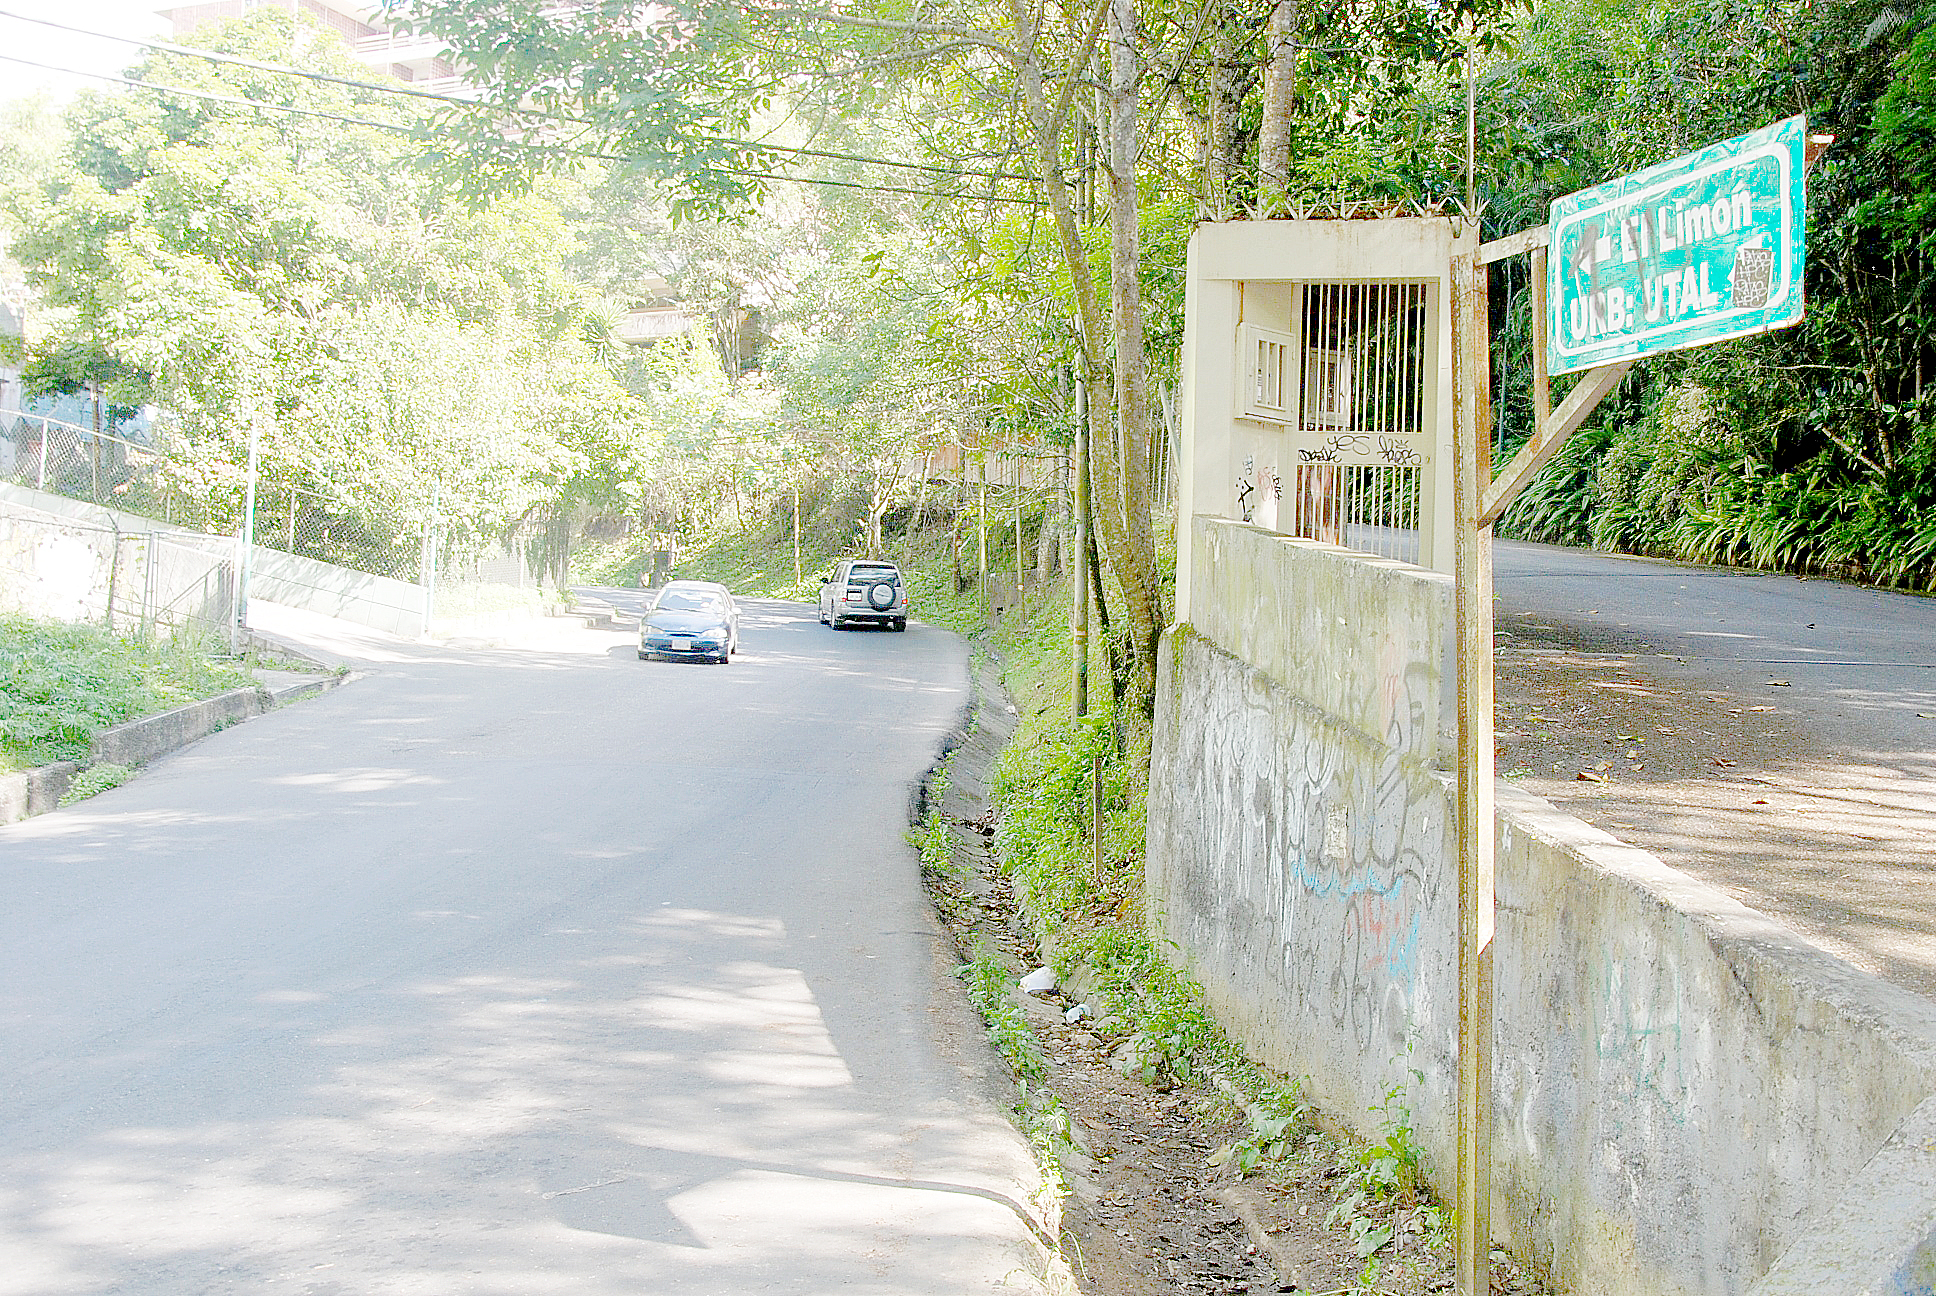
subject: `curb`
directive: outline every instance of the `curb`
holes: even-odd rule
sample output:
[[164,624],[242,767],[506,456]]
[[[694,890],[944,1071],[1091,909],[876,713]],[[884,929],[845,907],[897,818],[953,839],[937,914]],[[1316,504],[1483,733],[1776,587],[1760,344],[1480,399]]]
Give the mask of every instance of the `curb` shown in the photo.
[[0,824],[12,823],[55,809],[81,767],[78,763],[69,761],[42,766],[0,777]]
[[82,768],[99,764],[141,765],[183,748],[215,731],[340,686],[349,676],[329,675],[272,689],[261,687],[241,689],[103,730],[93,737],[87,763],[59,762],[0,778],[0,826],[54,811]]
[[[969,639],[971,651],[968,667],[968,693],[961,706],[939,742],[929,768],[911,788],[908,817],[911,825],[918,826],[939,803],[932,793],[934,777],[942,765],[964,748],[980,733],[1000,731],[1000,738],[994,745],[998,752],[1013,729],[1013,725],[991,726],[983,717],[992,710],[1004,710],[1011,716],[1015,713],[1001,682],[999,662],[990,647],[979,638]],[[978,798],[987,792],[984,778],[975,781],[975,794]],[[967,790],[957,775],[951,775],[952,785]]]

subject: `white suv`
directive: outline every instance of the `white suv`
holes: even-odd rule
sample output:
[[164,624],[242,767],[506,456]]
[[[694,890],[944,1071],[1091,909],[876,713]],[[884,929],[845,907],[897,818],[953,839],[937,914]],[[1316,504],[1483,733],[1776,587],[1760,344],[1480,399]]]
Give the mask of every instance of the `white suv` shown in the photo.
[[819,621],[836,630],[861,622],[888,626],[895,631],[905,631],[909,597],[897,565],[883,560],[849,560],[838,564],[829,577],[823,581],[819,596]]

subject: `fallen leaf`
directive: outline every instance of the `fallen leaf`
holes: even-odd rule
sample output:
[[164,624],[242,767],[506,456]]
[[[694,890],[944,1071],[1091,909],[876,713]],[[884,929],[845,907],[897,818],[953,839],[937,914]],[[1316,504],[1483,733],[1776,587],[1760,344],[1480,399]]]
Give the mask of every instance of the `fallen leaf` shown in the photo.
[[1596,764],[1593,768],[1599,771],[1604,771],[1611,768],[1611,762],[1603,761]]
[[1732,767],[1736,764],[1734,761],[1717,757],[1713,759],[1713,764],[1720,767]]
[[1602,783],[1606,780],[1598,774],[1586,771],[1581,771],[1576,774],[1576,780],[1597,783]]

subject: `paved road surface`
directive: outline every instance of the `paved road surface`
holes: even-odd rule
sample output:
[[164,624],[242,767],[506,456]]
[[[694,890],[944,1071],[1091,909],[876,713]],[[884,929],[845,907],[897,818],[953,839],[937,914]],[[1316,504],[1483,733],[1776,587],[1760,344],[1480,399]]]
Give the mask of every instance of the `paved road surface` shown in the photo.
[[1561,642],[1647,656],[1656,670],[1683,678],[1762,688],[1775,679],[1790,681],[1780,700],[1823,728],[1825,737],[1853,753],[1909,760],[1936,774],[1936,599],[1776,574],[1685,565],[1555,546],[1502,541],[1495,545],[1496,624],[1524,641],[1539,642],[1542,622],[1558,632]]
[[1936,600],[1793,577],[1689,566],[1538,545],[1499,543],[1495,552],[1502,739],[1526,765],[1516,773],[1524,787],[1784,922],[1836,956],[1917,993],[1936,998],[1936,681]]
[[799,605],[754,603],[734,665],[639,663],[630,633],[551,629],[537,647],[442,650],[306,623],[373,673],[331,694],[212,736],[127,786],[0,833],[0,1293],[290,1293],[628,1296],[770,1292],[951,1293],[1040,1290],[1024,1202],[1035,1180],[978,1029],[943,980],[935,932],[904,837],[908,789],[965,699],[963,645],[938,630],[832,635]]

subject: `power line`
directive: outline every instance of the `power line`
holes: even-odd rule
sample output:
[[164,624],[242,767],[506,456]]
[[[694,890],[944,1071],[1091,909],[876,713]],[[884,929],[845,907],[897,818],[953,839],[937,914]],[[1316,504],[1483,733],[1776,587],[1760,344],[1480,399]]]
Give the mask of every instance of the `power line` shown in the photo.
[[[408,136],[421,142],[435,138],[474,142],[445,132],[428,132],[412,126],[355,117],[331,112],[166,85],[118,75],[61,67],[2,53],[0,60],[60,73],[106,81],[165,94],[177,95],[226,105],[277,112],[368,127]],[[982,194],[966,195],[941,191],[861,183],[707,164],[697,169],[710,174],[931,198],[997,202],[1035,206],[1045,205],[1042,199]],[[630,162],[637,160],[624,155],[569,148],[563,146],[500,141],[516,149],[603,161]]]
[[[460,96],[419,89],[402,83],[377,83],[171,43],[111,34],[0,9],[0,17],[29,22],[68,32],[217,63],[380,93],[402,95],[477,110],[500,111],[568,125],[591,126],[591,121],[542,110],[512,105],[490,104]],[[1034,177],[1015,173],[987,172],[823,150],[720,137],[705,142],[832,160],[846,161],[971,178],[1029,181]]]

